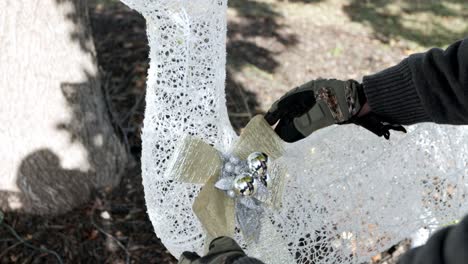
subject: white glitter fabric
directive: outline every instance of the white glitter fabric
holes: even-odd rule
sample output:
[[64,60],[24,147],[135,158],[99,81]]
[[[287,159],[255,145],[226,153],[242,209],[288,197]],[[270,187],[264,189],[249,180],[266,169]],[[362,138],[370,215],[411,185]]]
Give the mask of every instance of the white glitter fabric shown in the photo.
[[[431,124],[410,127],[407,135],[393,133],[390,141],[386,141],[355,125],[336,126],[320,130],[301,142],[287,145],[286,154],[278,160],[288,168],[282,210],[266,209],[259,243],[246,243],[240,234],[235,237],[248,254],[269,263],[360,263],[407,237],[422,227],[433,229],[453,222],[467,212],[465,197],[467,191],[468,133],[466,127],[439,126]],[[228,150],[237,137],[230,124],[227,113],[224,88],[225,74],[226,0],[122,0],[146,17],[151,59],[146,96],[147,107],[144,120],[142,166],[148,212],[156,233],[171,253],[178,258],[183,251],[195,251],[203,255],[205,234],[192,209],[192,204],[201,186],[171,181],[167,177],[167,163],[174,153],[176,142],[186,134],[195,135],[223,151]]]

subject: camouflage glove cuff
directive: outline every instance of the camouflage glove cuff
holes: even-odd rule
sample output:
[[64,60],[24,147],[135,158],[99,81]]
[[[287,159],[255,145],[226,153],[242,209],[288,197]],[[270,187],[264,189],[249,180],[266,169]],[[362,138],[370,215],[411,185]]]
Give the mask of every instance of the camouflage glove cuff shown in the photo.
[[247,257],[241,247],[232,239],[228,237],[220,237],[215,239],[211,242],[209,247],[209,251],[206,256],[202,257],[195,253],[191,252],[184,252],[180,258],[178,264],[264,264],[256,259]]
[[388,138],[389,134],[389,129],[394,129],[404,131],[403,127],[386,122],[380,117],[372,113],[362,117],[356,117],[366,101],[366,98],[361,84],[353,80],[346,81],[319,79],[305,84],[290,91],[272,105],[272,106],[264,118],[272,125],[278,122],[275,130],[282,139],[288,142],[294,142],[306,137],[318,129],[335,124],[341,124],[354,123],[362,126],[376,134]]

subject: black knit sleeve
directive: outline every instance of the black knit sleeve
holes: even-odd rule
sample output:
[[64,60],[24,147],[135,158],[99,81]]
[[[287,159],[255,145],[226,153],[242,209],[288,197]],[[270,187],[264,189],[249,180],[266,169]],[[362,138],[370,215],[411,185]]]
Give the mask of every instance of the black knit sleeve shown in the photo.
[[439,49],[432,49],[425,53],[414,54],[407,58],[397,65],[376,74],[363,77],[363,84],[365,93],[372,111],[400,124],[412,124],[422,122],[434,122],[444,124],[468,124],[468,38],[454,43],[445,50]]

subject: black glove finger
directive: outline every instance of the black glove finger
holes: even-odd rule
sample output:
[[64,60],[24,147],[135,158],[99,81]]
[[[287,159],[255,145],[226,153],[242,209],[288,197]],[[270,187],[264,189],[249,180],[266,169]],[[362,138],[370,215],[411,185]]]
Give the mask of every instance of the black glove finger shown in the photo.
[[385,126],[389,129],[390,129],[401,132],[406,133],[407,133],[407,131],[402,125],[396,124],[385,124]]
[[285,98],[281,98],[281,99],[275,102],[265,115],[265,120],[272,126],[278,122],[279,120],[284,118],[288,116],[288,112],[291,107],[289,107],[290,101],[289,99]]
[[399,132],[407,133],[406,129],[402,126],[398,124],[389,123],[388,121],[384,121],[382,117],[374,113],[370,113],[364,116],[353,118],[352,122],[363,127],[367,129],[375,134],[380,137],[383,136],[387,141],[390,137],[390,130],[401,131]]
[[282,139],[286,142],[290,143],[298,141],[304,138],[305,138],[304,135],[299,132],[295,126],[293,122],[293,119],[283,118],[285,119],[281,119],[275,129],[275,131],[281,139]]
[[309,90],[297,92],[289,96],[280,102],[278,108],[281,108],[285,112],[284,117],[287,117],[291,119],[301,116],[305,113],[309,111],[316,103],[315,95],[313,91]]
[[296,89],[287,94],[277,101],[272,106],[265,116],[266,121],[271,125],[273,125],[281,119],[285,118],[290,119],[301,116],[308,111],[314,106],[316,102],[314,93],[312,90],[298,91],[296,87]]
[[264,117],[267,122],[270,126],[272,126],[278,122],[280,118],[278,111],[274,111],[272,112],[267,112]]

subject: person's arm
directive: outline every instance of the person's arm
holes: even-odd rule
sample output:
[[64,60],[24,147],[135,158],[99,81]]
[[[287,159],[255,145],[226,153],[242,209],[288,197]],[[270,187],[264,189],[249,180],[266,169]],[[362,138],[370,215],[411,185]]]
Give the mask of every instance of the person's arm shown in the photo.
[[342,81],[333,79],[329,80],[320,79],[308,82],[290,91],[274,103],[266,114],[265,119],[272,125],[276,125],[275,131],[284,141],[291,142],[301,140],[317,130],[333,124],[346,124],[353,123],[362,126],[381,137],[389,138],[391,129],[406,132],[399,124],[411,124],[423,122],[432,122],[444,124],[468,124],[468,38],[455,43],[445,50],[433,49],[425,53],[415,54],[405,59],[397,65],[375,74],[364,77],[362,85],[354,80]]
[[400,124],[412,124],[422,122],[432,122],[444,124],[468,124],[468,38],[457,42],[448,47],[445,51],[440,49],[432,49],[425,53],[415,54],[410,56],[395,66],[373,75],[365,76],[362,83],[371,111]]
[[425,245],[412,249],[404,254],[399,260],[397,264],[463,264],[468,263],[468,217],[465,217],[464,220],[457,225],[447,227],[438,231],[432,235]]

